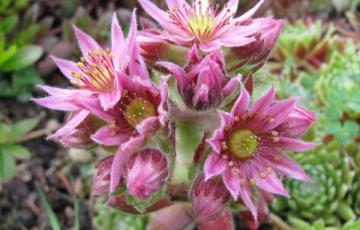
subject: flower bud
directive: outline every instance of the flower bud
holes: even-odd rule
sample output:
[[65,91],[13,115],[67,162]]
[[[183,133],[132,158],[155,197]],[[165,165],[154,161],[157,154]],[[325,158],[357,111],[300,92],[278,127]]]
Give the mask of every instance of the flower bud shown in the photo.
[[179,65],[186,65],[186,56],[188,49],[183,47],[172,44],[160,38],[156,37],[156,35],[151,32],[143,32],[143,36],[139,36],[137,39],[139,43],[141,55],[147,63],[155,67],[157,62],[164,60],[170,61]]
[[221,215],[216,218],[216,219],[206,222],[200,224],[199,226],[199,230],[216,230],[220,229],[225,230],[235,230],[233,218],[231,211],[228,209],[226,209],[222,211]]
[[206,181],[203,173],[196,178],[191,190],[190,194],[196,218],[199,223],[206,222],[214,219],[220,214],[224,207],[227,201],[229,200],[230,196],[223,183],[220,177],[214,177]]
[[264,62],[266,60],[277,41],[283,26],[283,22],[281,20],[263,19],[250,19],[243,23],[251,24],[259,20],[264,20],[264,23],[261,25],[262,29],[255,36],[256,40],[244,46],[231,48],[232,52],[242,65],[249,64],[256,64]]
[[168,175],[168,162],[164,154],[160,150],[148,148],[143,150],[132,155],[127,162],[125,166],[124,173],[125,178],[128,192],[136,198],[142,200],[146,200],[153,194],[160,189]]
[[93,184],[92,193],[95,195],[103,195],[108,194],[110,185],[110,176],[111,168],[114,156],[112,155],[107,157],[106,157],[97,162],[95,166],[95,171],[93,179]]
[[[85,119],[70,132],[64,134],[64,135],[60,136],[60,141],[63,145],[75,148],[88,148],[92,146],[93,142],[90,137],[94,133],[95,133],[98,128],[100,128],[103,123],[103,122],[93,115],[88,115]],[[77,113],[78,112],[73,112],[68,115],[68,116],[66,120],[68,121],[72,119]]]

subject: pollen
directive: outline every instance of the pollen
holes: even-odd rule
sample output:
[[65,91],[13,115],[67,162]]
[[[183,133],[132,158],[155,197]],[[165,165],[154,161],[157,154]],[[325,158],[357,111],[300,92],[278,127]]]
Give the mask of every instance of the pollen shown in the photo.
[[211,15],[206,15],[208,14],[203,15],[199,14],[194,14],[190,19],[188,22],[188,28],[190,32],[198,38],[202,40],[209,36],[214,32],[215,26],[214,17]]
[[256,135],[255,135],[250,131],[246,129],[242,129],[234,131],[230,134],[227,140],[227,145],[229,149],[229,150],[233,155],[242,160],[250,157],[254,155],[256,151],[258,143]]
[[88,89],[88,90],[100,92],[107,92],[111,91],[114,87],[114,83],[115,73],[113,64],[110,52],[110,49],[106,49],[106,52],[100,48],[89,51],[87,57],[81,57],[79,62],[75,65],[79,68],[79,72],[72,72],[71,74],[73,78],[73,84],[79,87]]

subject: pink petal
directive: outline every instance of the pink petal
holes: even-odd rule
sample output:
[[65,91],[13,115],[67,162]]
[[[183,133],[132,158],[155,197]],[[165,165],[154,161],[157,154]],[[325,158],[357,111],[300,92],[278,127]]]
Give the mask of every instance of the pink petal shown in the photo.
[[79,68],[77,67],[76,63],[71,61],[59,58],[56,57],[51,55],[51,58],[58,67],[63,74],[70,80],[72,80],[73,79],[72,74],[74,72],[79,73],[77,72],[81,72]]
[[122,69],[123,67],[122,63],[125,63],[124,58],[125,42],[123,33],[116,16],[116,13],[114,13],[112,21],[111,30],[111,43],[112,47],[111,51],[113,59],[115,70],[118,71]]
[[126,142],[121,145],[121,148],[123,152],[131,152],[137,150],[143,146],[145,139],[145,137],[141,135],[139,135],[135,137],[132,137]]
[[271,156],[264,156],[268,159],[266,159],[266,163],[271,167],[283,174],[289,177],[299,180],[306,181],[311,181],[310,177],[307,176],[302,168],[294,161],[287,157],[283,155],[282,154],[280,160],[276,160],[275,161],[274,156],[269,155]]
[[56,132],[56,133],[49,136],[48,139],[51,139],[59,137],[72,132],[81,122],[83,122],[90,113],[91,112],[84,110],[82,110],[71,119],[60,129]]
[[232,94],[237,86],[241,83],[241,82],[242,77],[240,73],[239,75],[238,75],[230,80],[225,86],[222,90],[222,94],[224,97],[225,98]]
[[185,77],[186,73],[185,73],[184,69],[173,63],[169,62],[158,62],[159,65],[167,69],[176,79],[177,85],[180,87],[184,87],[185,85]]
[[266,132],[275,128],[279,125],[285,122],[291,112],[296,104],[297,100],[298,99],[288,99],[286,100],[279,101],[274,104],[275,105],[270,106],[269,110],[267,111],[267,115],[269,118],[274,120],[271,122],[267,122],[260,127],[261,132]]
[[244,14],[234,20],[238,21],[237,22],[245,20],[251,18],[256,12],[260,7],[263,4],[264,0],[260,0],[255,6]]
[[251,199],[251,192],[249,186],[246,184],[244,184],[240,186],[240,196],[242,200],[246,206],[250,211],[251,212],[256,223],[258,222],[257,220],[257,216],[258,216],[256,207],[253,203]]
[[68,111],[74,111],[79,110],[79,107],[72,103],[67,101],[64,101],[64,98],[53,96],[48,96],[50,97],[38,98],[33,98],[32,101],[37,104],[42,106],[53,110]]
[[89,52],[94,50],[97,49],[101,48],[95,40],[90,36],[79,29],[75,26],[74,27],[75,35],[76,35],[80,49],[84,57],[87,58]]
[[96,133],[91,136],[91,139],[97,143],[102,145],[109,146],[121,145],[123,142],[127,141],[131,137],[131,133],[121,132],[116,132],[108,126],[103,126],[105,127],[100,128]]
[[267,111],[269,106],[270,106],[273,101],[275,97],[275,88],[272,86],[263,96],[254,103],[250,110],[250,114],[260,114],[260,115]]
[[126,53],[129,55],[129,65],[128,63],[129,72],[130,76],[138,76],[143,79],[149,79],[150,77],[143,59],[140,54],[138,43],[136,42],[137,34],[138,34],[137,27],[136,14],[136,10],[134,10],[132,14],[131,22],[126,43],[127,51]]
[[238,47],[243,46],[255,41],[255,38],[253,37],[246,37],[243,35],[230,34],[226,33],[220,39],[221,43],[225,46],[230,47]]
[[144,136],[148,136],[158,125],[158,118],[156,117],[149,117],[144,120],[139,124],[136,127],[136,129],[140,135]]
[[160,104],[157,109],[159,114],[159,121],[162,126],[165,126],[168,119],[168,83],[169,77],[167,76],[162,76],[161,79],[160,92],[161,100]]
[[85,99],[81,101],[81,105],[86,109],[100,118],[107,121],[113,121],[118,117],[116,112],[111,110],[105,111],[104,110],[101,105],[98,99]]
[[113,161],[111,168],[110,190],[110,193],[113,193],[120,185],[121,180],[123,176],[124,171],[124,167],[130,155],[126,152],[120,150],[122,149],[120,147],[119,149],[115,155]]
[[240,179],[238,175],[236,175],[232,174],[230,170],[228,168],[222,175],[223,181],[225,186],[232,196],[235,201],[237,200],[240,192]]
[[122,91],[122,86],[119,79],[117,78],[116,77],[114,81],[115,87],[111,92],[101,93],[99,95],[100,105],[101,103],[102,108],[106,111],[113,108],[119,101],[121,97]]
[[[259,175],[255,175],[255,179],[254,177],[257,186],[262,189],[268,192],[284,196],[288,197],[289,196],[288,193],[285,188],[284,188],[282,183],[278,178],[275,173],[270,173],[264,178],[260,177]],[[264,169],[265,171],[267,170],[265,169]]]
[[199,103],[203,103],[208,101],[209,87],[206,85],[203,84],[198,87],[197,88],[193,98],[193,103],[196,107],[198,104]]
[[299,140],[285,137],[280,137],[279,141],[272,144],[270,145],[276,148],[280,148],[284,150],[291,151],[299,152],[304,151],[310,150],[318,146],[317,145],[317,144],[312,143]]
[[177,34],[181,34],[181,30],[176,28],[177,27],[170,23],[170,19],[168,13],[165,12],[160,9],[154,4],[148,0],[139,0],[140,5],[141,5],[146,12],[155,20],[166,30]]
[[239,2],[239,0],[230,0],[226,3],[227,5],[226,9],[230,9],[230,12],[235,14],[237,11],[238,6]]
[[166,4],[167,4],[169,10],[174,10],[172,9],[176,8],[180,6],[181,7],[184,5],[182,4],[187,4],[187,2],[183,0],[166,0]]
[[211,145],[212,149],[218,153],[220,153],[222,149],[222,145],[221,142],[223,141],[224,135],[224,128],[227,126],[232,124],[233,122],[233,116],[229,113],[222,111],[220,111],[218,112],[221,120],[221,123],[220,128],[215,131],[212,137],[207,140],[207,142]]
[[227,162],[220,157],[222,156],[216,153],[210,153],[204,165],[205,178],[206,182],[208,180],[214,176],[218,175],[224,172],[227,166]]
[[249,94],[243,85],[241,85],[241,93],[234,105],[232,109],[231,114],[236,115],[234,116],[242,117],[245,113],[247,111],[249,102],[250,100],[250,96]]

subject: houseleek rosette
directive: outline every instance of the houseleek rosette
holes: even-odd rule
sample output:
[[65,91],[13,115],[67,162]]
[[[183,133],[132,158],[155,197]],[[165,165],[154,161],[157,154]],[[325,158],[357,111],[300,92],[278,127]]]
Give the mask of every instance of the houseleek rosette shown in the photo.
[[282,216],[286,216],[291,224],[300,227],[299,223],[306,222],[311,225],[320,220],[321,218],[326,226],[339,226],[344,222],[350,221],[356,217],[350,205],[346,200],[346,196],[352,187],[354,173],[351,169],[350,164],[350,158],[339,151],[338,146],[334,141],[326,146],[322,146],[315,150],[302,155],[294,156],[303,167],[305,171],[312,179],[312,183],[305,183],[297,181],[286,181],[285,186],[289,192],[291,199],[277,198],[273,206],[275,212]]

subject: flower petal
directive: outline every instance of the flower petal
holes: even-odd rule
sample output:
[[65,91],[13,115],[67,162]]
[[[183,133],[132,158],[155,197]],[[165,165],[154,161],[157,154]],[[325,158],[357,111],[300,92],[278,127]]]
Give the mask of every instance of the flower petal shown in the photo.
[[289,177],[299,180],[305,181],[309,181],[311,180],[309,176],[307,176],[301,166],[299,166],[296,162],[289,158],[283,155],[279,156],[279,158],[275,158],[274,156],[268,155],[266,157],[265,155],[267,165],[268,165],[273,168],[277,171]]
[[122,86],[119,79],[117,78],[116,77],[114,81],[115,87],[112,91],[104,93],[100,93],[99,96],[100,103],[103,109],[106,111],[113,108],[119,101],[121,97],[122,91]]
[[90,113],[91,112],[84,110],[82,110],[78,113],[71,119],[60,129],[53,134],[48,137],[48,139],[52,139],[63,136],[64,135],[70,133],[82,122],[83,122]]
[[95,40],[90,36],[79,29],[75,26],[74,27],[75,35],[76,35],[80,49],[84,57],[87,58],[89,52],[94,50],[97,49],[101,48]]
[[259,99],[254,103],[250,109],[249,113],[252,114],[257,114],[261,115],[266,112],[273,101],[275,97],[275,90],[274,86],[270,86],[272,87]]
[[102,119],[108,121],[113,121],[118,117],[116,112],[112,110],[104,111],[98,99],[85,99],[81,101],[81,105],[85,108],[84,109],[90,110],[89,111]]
[[317,144],[312,143],[299,140],[291,138],[285,137],[280,137],[279,141],[272,144],[270,145],[276,148],[280,148],[284,150],[291,151],[300,152],[310,150],[318,146],[317,145]]
[[225,98],[232,94],[237,86],[240,84],[241,84],[242,75],[240,74],[230,80],[224,87],[222,90],[222,94],[224,98]]
[[79,110],[79,107],[72,103],[67,101],[64,101],[64,98],[53,96],[48,96],[50,97],[38,98],[33,98],[32,101],[37,104],[52,110],[69,111],[74,111]]
[[101,128],[96,132],[96,133],[91,136],[91,139],[97,143],[102,145],[109,146],[113,146],[120,145],[131,137],[131,133],[122,132],[118,132],[120,131],[114,133],[114,130],[109,126],[105,126]]
[[114,156],[111,155],[104,158],[98,161],[95,166],[95,171],[93,179],[92,194],[95,195],[106,195],[109,191],[110,184],[110,180],[111,176],[110,175],[111,171],[111,167],[113,160]]
[[[266,177],[262,177],[256,173],[254,178],[257,186],[263,190],[264,190],[267,192],[268,192],[284,196],[288,197],[289,196],[281,181],[278,179],[277,175],[273,172],[271,173],[266,175]],[[265,171],[266,173],[266,169],[264,169]]]
[[166,0],[166,4],[167,4],[169,10],[173,10],[175,7],[175,9],[179,6],[181,6],[182,8],[183,4],[187,4],[187,2],[183,0]]
[[112,19],[111,32],[111,47],[112,45],[111,51],[115,69],[117,71],[119,71],[123,69],[125,63],[124,56],[125,46],[125,42],[123,33],[116,16],[115,12]]
[[165,126],[168,119],[168,84],[169,76],[162,76],[161,79],[160,89],[160,93],[161,99],[159,107],[158,105],[159,121],[162,126]]
[[250,96],[249,94],[243,85],[241,85],[241,91],[240,95],[234,105],[232,109],[231,114],[235,115],[236,116],[241,117],[245,114],[248,109],[248,105],[250,100]]
[[214,176],[218,175],[224,172],[227,166],[227,162],[223,159],[222,159],[220,154],[214,153],[210,153],[204,165],[205,179],[206,181],[213,177]]
[[240,177],[237,175],[233,175],[235,174],[231,173],[230,169],[226,169],[222,176],[224,184],[232,196],[235,201],[237,200],[240,192]]
[[126,43],[128,57],[129,61],[128,66],[130,76],[137,76],[143,79],[150,79],[149,74],[147,68],[143,59],[140,54],[140,51],[139,46],[136,40],[138,34],[137,27],[136,14],[136,10],[134,10],[132,14],[131,22]]
[[246,206],[250,211],[251,212],[256,223],[258,222],[257,219],[258,216],[256,207],[252,201],[251,197],[251,193],[250,188],[248,185],[249,184],[242,184],[240,187],[240,196],[242,200]]
[[263,4],[264,0],[260,0],[255,6],[239,17],[235,19],[236,21],[237,22],[245,20],[251,18],[256,12],[260,7]]
[[73,79],[72,74],[74,72],[81,72],[79,68],[77,67],[76,63],[71,61],[55,57],[55,56],[50,55],[51,58],[58,67],[63,74],[70,80],[72,80]]
[[140,135],[144,136],[148,136],[158,125],[158,118],[154,116],[155,117],[151,117],[147,118],[141,122],[141,123],[136,126],[136,129]]
[[177,34],[181,34],[181,30],[177,29],[175,25],[174,27],[170,22],[168,13],[165,12],[160,9],[154,4],[151,1],[147,0],[139,0],[140,5],[141,5],[146,12],[155,20],[166,30]]
[[124,167],[130,154],[126,152],[121,150],[121,148],[119,148],[119,149],[115,155],[112,163],[111,170],[110,189],[110,193],[113,193],[120,185],[121,180],[123,176],[124,171]]

